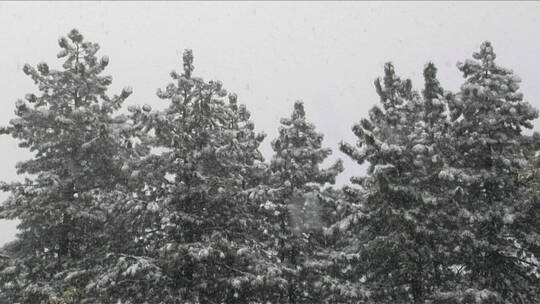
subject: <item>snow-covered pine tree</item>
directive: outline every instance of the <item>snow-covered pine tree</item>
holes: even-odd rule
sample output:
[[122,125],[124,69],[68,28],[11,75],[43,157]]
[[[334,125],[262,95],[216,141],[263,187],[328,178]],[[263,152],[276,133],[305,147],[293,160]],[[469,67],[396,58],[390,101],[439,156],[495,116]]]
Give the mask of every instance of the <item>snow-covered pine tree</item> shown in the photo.
[[[278,137],[271,143],[274,153],[270,166],[269,187],[267,191],[269,200],[260,206],[265,216],[265,237],[270,259],[274,266],[276,278],[267,278],[277,283],[273,291],[268,290],[265,296],[275,303],[311,303],[319,301],[320,286],[313,285],[320,279],[320,263],[315,254],[325,244],[317,243],[316,235],[322,232],[323,225],[321,212],[324,205],[322,199],[329,196],[324,192],[324,186],[335,183],[335,178],[343,169],[341,159],[325,169],[320,167],[332,151],[328,148],[322,148],[323,135],[317,132],[314,125],[307,121],[303,103],[298,101],[294,105],[294,109],[290,118],[282,118]],[[276,295],[268,295],[272,291]]]
[[522,99],[524,95],[518,91],[520,79],[509,70],[495,64],[496,55],[490,42],[483,42],[479,51],[473,54],[474,60],[467,60],[463,63],[458,63],[458,68],[463,73],[465,80],[454,100],[450,104],[452,122],[451,142],[453,157],[449,159],[447,170],[443,170],[440,175],[459,197],[456,201],[460,209],[454,220],[460,227],[461,236],[455,245],[454,252],[459,259],[461,289],[475,290],[478,295],[489,295],[493,298],[484,302],[489,304],[497,301],[507,303],[536,303],[540,301],[538,266],[530,250],[532,243],[538,245],[538,239],[526,238],[531,226],[529,211],[522,203],[522,191],[519,174],[529,152],[531,138],[522,134],[523,128],[532,128],[532,120],[538,117],[538,111]]
[[[153,151],[134,166],[133,179],[141,185],[130,211],[136,232],[139,250],[119,259],[111,273],[116,279],[130,284],[109,284],[108,289],[112,300],[134,303],[142,303],[149,300],[158,303],[247,303],[258,294],[255,290],[261,287],[256,275],[264,265],[258,262],[257,244],[251,233],[258,227],[254,211],[256,207],[249,198],[252,188],[258,185],[264,171],[263,158],[258,148],[265,135],[256,133],[248,111],[244,105],[238,103],[236,95],[227,93],[220,82],[203,80],[193,76],[193,54],[188,50],[183,53],[183,73],[171,72],[174,82],[168,85],[165,90],[158,90],[158,97],[170,103],[164,111],[152,111],[148,106],[131,109],[137,125],[141,123],[151,132],[146,143]],[[121,295],[118,288],[125,288]]]
[[113,116],[131,92],[130,88],[124,89],[120,95],[109,97],[106,92],[112,78],[101,74],[109,62],[108,57],[97,58],[99,45],[83,40],[83,36],[76,30],[72,30],[66,37],[59,40],[61,50],[57,57],[65,59],[61,69],[56,70],[41,62],[36,68],[26,64],[22,70],[38,85],[39,94],[28,94],[25,101],[17,100],[15,113],[17,117],[10,121],[10,125],[1,129],[2,134],[8,134],[20,141],[19,146],[34,153],[34,158],[17,164],[17,172],[26,176],[24,182],[2,184],[2,190],[10,192],[11,196],[0,207],[0,218],[20,220],[18,237],[6,249],[10,266],[0,270],[1,291],[11,302],[35,304],[51,295],[60,295],[71,285],[83,290],[93,273],[93,267],[106,250],[111,236],[103,227],[116,217],[110,211],[115,202],[107,200],[107,193],[116,192],[125,179],[121,169],[130,152],[128,135],[130,128],[124,116]]
[[337,255],[342,262],[343,274],[352,284],[341,289],[342,296],[357,301],[363,300],[372,303],[424,303],[444,287],[449,271],[445,255],[449,241],[445,201],[445,197],[440,195],[438,173],[442,167],[439,141],[442,141],[447,125],[443,98],[444,93],[436,77],[436,69],[432,63],[424,68],[425,84],[423,97],[412,89],[411,80],[403,80],[396,76],[393,65],[389,63],[385,65],[385,77],[374,82],[383,108],[375,105],[370,112],[369,117],[353,127],[353,131],[358,138],[357,146],[342,143],[341,150],[360,164],[369,162],[367,177],[353,177],[352,182],[360,185],[359,189],[345,189],[353,201],[361,203],[359,209],[332,227],[340,233],[346,233],[350,239],[343,253]]

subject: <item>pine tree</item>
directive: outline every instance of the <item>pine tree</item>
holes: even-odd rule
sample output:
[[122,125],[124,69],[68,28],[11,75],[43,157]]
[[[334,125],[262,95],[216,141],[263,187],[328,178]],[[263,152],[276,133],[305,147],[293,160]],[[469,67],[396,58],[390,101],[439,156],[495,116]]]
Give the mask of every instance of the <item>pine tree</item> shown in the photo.
[[107,288],[111,299],[141,303],[148,300],[163,303],[246,303],[257,294],[253,291],[260,287],[255,275],[265,266],[258,263],[257,245],[250,233],[257,225],[250,196],[264,170],[263,159],[258,147],[265,135],[255,133],[249,112],[244,105],[238,103],[236,95],[227,93],[220,82],[203,80],[193,76],[193,53],[188,50],[183,54],[183,74],[171,73],[174,83],[169,84],[165,90],[158,90],[158,97],[170,103],[164,111],[152,111],[148,106],[132,109],[133,120],[151,133],[143,140],[151,151],[133,169],[132,174],[134,182],[141,185],[132,203],[130,217],[138,235],[136,249],[117,259],[117,264],[111,268],[110,276],[123,283],[109,284]]
[[40,94],[26,94],[26,102],[21,100],[16,103],[15,118],[0,131],[20,141],[19,146],[34,152],[34,158],[17,164],[17,173],[26,175],[25,182],[2,184],[2,190],[10,192],[12,196],[0,206],[0,217],[4,219],[20,219],[18,238],[6,248],[6,254],[10,257],[9,266],[0,271],[0,279],[4,295],[13,302],[36,304],[52,295],[61,295],[70,285],[82,290],[93,275],[93,268],[107,249],[110,237],[103,227],[115,218],[110,212],[112,201],[107,200],[108,193],[116,192],[126,179],[121,169],[126,159],[130,158],[129,137],[130,128],[124,116],[112,116],[131,93],[131,88],[124,89],[120,95],[109,97],[106,92],[112,78],[101,75],[109,61],[108,57],[97,58],[99,45],[85,41],[77,30],[72,30],[66,37],[59,40],[61,50],[57,57],[65,59],[61,70],[54,70],[44,63],[37,64],[37,69],[26,64],[22,70],[37,84]]
[[[449,159],[449,168],[440,174],[460,197],[456,200],[460,209],[455,221],[461,227],[461,235],[454,250],[459,259],[459,264],[462,269],[459,273],[463,289],[470,288],[491,296],[504,303],[538,303],[539,299],[538,263],[532,262],[530,247],[535,241],[527,240],[526,234],[530,232],[530,215],[522,213],[529,209],[523,204],[521,183],[518,175],[530,152],[530,138],[522,134],[523,128],[532,128],[532,120],[538,117],[538,112],[523,100],[523,94],[518,91],[520,79],[509,70],[498,66],[494,61],[496,56],[490,43],[485,41],[478,52],[473,54],[473,59],[458,64],[458,68],[463,73],[465,81],[455,99],[450,104],[452,120],[451,142],[453,157]],[[494,303],[494,299],[485,302]]]
[[276,289],[275,303],[312,303],[319,300],[314,284],[319,274],[315,273],[318,264],[315,254],[322,244],[318,244],[316,237],[322,230],[322,209],[324,205],[321,199],[325,197],[324,185],[335,183],[335,178],[343,169],[341,159],[326,169],[321,168],[321,164],[331,154],[331,150],[327,148],[322,148],[323,135],[316,132],[314,125],[306,120],[305,110],[302,102],[296,102],[291,117],[282,119],[278,137],[272,143],[274,154],[270,165],[269,188],[267,192],[270,198],[262,205],[266,218],[265,232],[268,246],[267,250],[272,253],[269,258],[274,264],[278,278],[274,280],[279,283]]
[[452,212],[446,204],[447,197],[439,191],[441,183],[437,173],[442,170],[444,164],[441,153],[448,125],[443,100],[452,97],[442,89],[436,77],[436,67],[430,63],[424,68],[425,86],[422,96],[413,90],[410,80],[403,80],[397,77],[392,64],[385,64],[385,78],[376,80],[375,85],[383,108],[376,106],[371,109],[369,119],[364,119],[352,128],[358,139],[357,147],[342,143],[341,150],[360,164],[369,161],[368,176],[351,179],[361,187],[345,189],[352,201],[360,202],[357,210],[335,225],[333,229],[350,237],[345,252],[341,254],[342,268],[348,269],[349,274],[345,273],[349,281],[358,282],[350,296],[352,300],[379,303],[422,303],[434,298],[439,291],[444,290],[451,274],[447,260],[451,238],[452,224],[447,214]]

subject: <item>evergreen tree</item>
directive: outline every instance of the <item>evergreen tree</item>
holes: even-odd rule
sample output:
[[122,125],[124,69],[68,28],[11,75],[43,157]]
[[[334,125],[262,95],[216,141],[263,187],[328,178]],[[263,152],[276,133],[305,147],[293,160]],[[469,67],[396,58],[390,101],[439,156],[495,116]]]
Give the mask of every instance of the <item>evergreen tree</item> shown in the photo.
[[453,211],[445,203],[447,198],[439,189],[441,182],[438,178],[438,172],[443,168],[442,145],[445,141],[444,134],[448,128],[443,100],[452,96],[443,92],[436,77],[436,67],[430,63],[424,68],[425,86],[422,96],[413,90],[410,80],[403,80],[397,77],[392,64],[385,64],[385,78],[375,80],[375,86],[381,99],[382,109],[378,106],[373,107],[368,117],[352,128],[358,139],[357,147],[342,143],[341,150],[360,164],[369,161],[368,176],[355,178],[351,181],[359,185],[359,189],[346,189],[352,200],[361,203],[357,210],[334,226],[334,230],[345,233],[351,238],[341,257],[343,268],[348,269],[349,274],[343,274],[351,281],[360,282],[350,294],[353,300],[371,303],[423,303],[435,297],[438,292],[445,289],[451,273],[447,262],[453,228],[448,216]]
[[24,182],[2,184],[2,190],[10,192],[12,196],[0,206],[0,219],[20,219],[18,238],[5,249],[10,259],[9,265],[0,272],[1,289],[6,297],[13,302],[24,303],[39,303],[50,295],[61,295],[70,285],[82,290],[93,275],[93,268],[107,249],[111,236],[104,226],[116,217],[110,212],[113,201],[107,200],[108,194],[117,191],[126,179],[121,169],[126,159],[130,158],[129,139],[130,128],[124,116],[112,116],[131,93],[131,89],[124,89],[120,95],[109,97],[106,92],[112,78],[101,74],[110,60],[106,57],[98,58],[96,54],[100,48],[97,44],[85,41],[77,30],[72,30],[67,37],[59,40],[61,50],[57,57],[65,59],[62,69],[54,70],[44,63],[37,64],[37,69],[25,64],[23,71],[37,84],[40,94],[26,94],[26,101],[17,100],[15,113],[17,118],[11,120],[9,125],[0,131],[20,141],[19,146],[34,152],[34,158],[17,164],[17,172],[26,176]]
[[323,185],[335,183],[335,178],[343,169],[341,159],[326,169],[320,168],[323,161],[331,154],[331,150],[327,148],[322,148],[323,135],[316,132],[314,125],[306,120],[304,107],[302,102],[296,102],[291,117],[282,119],[278,137],[272,143],[274,154],[270,166],[269,187],[268,191],[269,199],[262,207],[266,215],[266,228],[265,232],[271,261],[275,264],[279,284],[276,290],[276,296],[275,303],[312,303],[319,300],[314,280],[319,276],[315,268],[318,264],[315,257],[317,251],[322,244],[317,244],[317,232],[321,232],[323,227],[322,218],[322,210],[323,204],[321,200],[325,195]]
[[260,287],[255,274],[265,267],[258,262],[257,243],[250,235],[257,225],[254,215],[255,207],[249,197],[255,195],[252,190],[257,185],[264,171],[263,159],[258,148],[265,135],[255,133],[250,114],[244,105],[238,104],[236,95],[227,93],[220,82],[203,80],[193,76],[193,53],[188,50],[183,54],[183,74],[171,73],[174,83],[169,84],[165,90],[158,90],[158,97],[170,103],[164,111],[152,111],[148,106],[131,109],[136,124],[151,133],[142,140],[152,151],[135,164],[132,173],[134,182],[140,186],[129,212],[138,242],[135,249],[118,258],[110,273],[102,278],[115,277],[107,287],[111,299],[140,303],[150,300],[157,303],[246,303],[258,293],[253,291]]
[[[538,117],[538,112],[523,100],[523,94],[518,91],[520,79],[509,70],[498,66],[494,61],[496,56],[490,43],[484,41],[479,51],[473,54],[473,59],[458,64],[458,68],[463,73],[465,81],[455,99],[450,104],[452,122],[451,142],[453,157],[449,159],[449,168],[439,173],[459,196],[456,200],[460,210],[454,221],[459,224],[461,236],[456,242],[454,251],[459,260],[462,289],[472,288],[483,294],[488,294],[503,303],[538,303],[539,297],[538,263],[533,261],[531,249],[539,242],[526,237],[534,223],[527,212],[532,210],[523,199],[519,173],[531,152],[531,138],[522,134],[523,128],[532,128],[532,120]],[[494,299],[486,302],[493,303]]]

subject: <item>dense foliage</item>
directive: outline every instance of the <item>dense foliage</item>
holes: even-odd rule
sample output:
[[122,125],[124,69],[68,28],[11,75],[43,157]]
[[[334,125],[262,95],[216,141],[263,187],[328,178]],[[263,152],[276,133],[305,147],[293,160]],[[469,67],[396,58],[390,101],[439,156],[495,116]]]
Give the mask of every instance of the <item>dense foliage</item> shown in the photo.
[[110,60],[106,57],[96,58],[99,48],[97,44],[84,41],[81,34],[74,30],[59,40],[61,50],[57,57],[65,59],[60,71],[53,69],[43,62],[35,68],[25,64],[23,71],[33,79],[40,93],[26,95],[26,101],[20,100],[16,102],[15,118],[0,131],[19,140],[20,146],[34,152],[34,158],[17,164],[18,173],[27,175],[24,182],[2,184],[2,190],[11,192],[11,196],[0,208],[1,218],[18,218],[20,221],[18,239],[5,248],[12,259],[2,271],[2,291],[7,298],[26,303],[38,303],[47,295],[59,293],[71,285],[83,286],[91,279],[93,268],[115,243],[114,236],[107,228],[114,220],[114,193],[122,190],[126,179],[122,169],[126,159],[130,158],[129,136],[130,128],[124,116],[113,116],[131,92],[130,87],[113,97],[107,96],[107,88],[111,83],[111,77],[101,75]]
[[273,157],[266,163],[258,149],[266,135],[256,132],[248,109],[218,81],[207,81],[194,75],[193,52],[184,51],[181,73],[171,72],[172,82],[156,94],[166,105],[165,110],[154,110],[149,106],[130,106],[128,114],[118,114],[131,91],[129,87],[111,98],[106,92],[113,78],[101,75],[110,59],[96,56],[100,46],[86,41],[76,29],[60,40],[62,67],[56,70],[43,63],[22,69],[37,84],[37,91],[16,102],[15,118],[0,131],[18,140],[20,147],[33,151],[34,157],[17,165],[18,173],[26,176],[23,182],[1,183],[1,189],[12,194],[0,207],[0,219],[20,219],[18,238],[0,250],[0,296],[12,303],[168,303],[532,303],[540,303],[540,213],[539,134],[526,135],[538,113],[519,93],[519,79],[512,71],[496,65],[494,47],[486,41],[471,59],[457,65],[465,80],[457,93],[444,90],[437,78],[437,69],[432,62],[424,67],[424,89],[417,91],[410,80],[399,78],[392,63],[384,65],[384,76],[374,82],[380,101],[352,128],[357,140],[356,144],[342,143],[339,150],[359,164],[368,164],[367,174],[355,176],[343,189],[334,187],[336,176],[344,170],[341,160],[327,166],[325,162],[333,151],[323,147],[323,136],[307,118],[304,104],[296,101],[291,116],[281,120],[278,137],[272,141]]

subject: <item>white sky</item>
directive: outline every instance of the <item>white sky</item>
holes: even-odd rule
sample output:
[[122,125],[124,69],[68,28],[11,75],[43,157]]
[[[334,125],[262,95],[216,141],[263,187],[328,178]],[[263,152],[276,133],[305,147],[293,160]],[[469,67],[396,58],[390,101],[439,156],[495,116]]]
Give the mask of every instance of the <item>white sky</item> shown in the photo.
[[[412,79],[418,89],[422,87],[422,68],[427,61],[433,61],[439,69],[439,78],[446,89],[457,90],[463,78],[455,66],[457,61],[468,59],[484,40],[492,41],[498,56],[498,63],[513,70],[523,78],[522,91],[530,103],[540,109],[540,45],[537,32],[540,27],[540,2],[379,2],[375,3],[357,2],[263,2],[196,3],[192,2],[56,2],[14,3],[0,2],[0,79],[1,97],[0,125],[6,125],[13,116],[14,102],[28,93],[36,91],[32,82],[21,70],[24,63],[36,64],[43,61],[59,68],[57,39],[73,28],[78,28],[86,38],[101,45],[100,55],[108,55],[111,59],[107,72],[114,77],[111,93],[119,93],[123,86],[133,86],[134,92],[127,103],[148,104],[159,107],[165,104],[155,96],[156,89],[165,87],[170,81],[169,73],[172,69],[181,70],[181,53],[186,48],[194,49],[196,76],[221,80],[229,91],[237,93],[241,102],[246,104],[258,129],[269,134],[262,148],[267,159],[271,156],[270,140],[276,136],[280,118],[289,115],[294,101],[300,99],[305,102],[308,117],[326,137],[324,144],[334,150],[333,159],[342,157],[348,170],[338,178],[341,185],[351,176],[365,171],[337,150],[339,141],[355,142],[350,128],[378,101],[372,81],[382,74],[383,63],[393,61],[399,74]],[[7,136],[1,136],[0,181],[17,181],[14,165],[19,161],[29,158],[31,154],[18,148],[16,142]],[[0,245],[14,238],[15,222],[0,221]],[[0,200],[8,196],[0,193]]]

